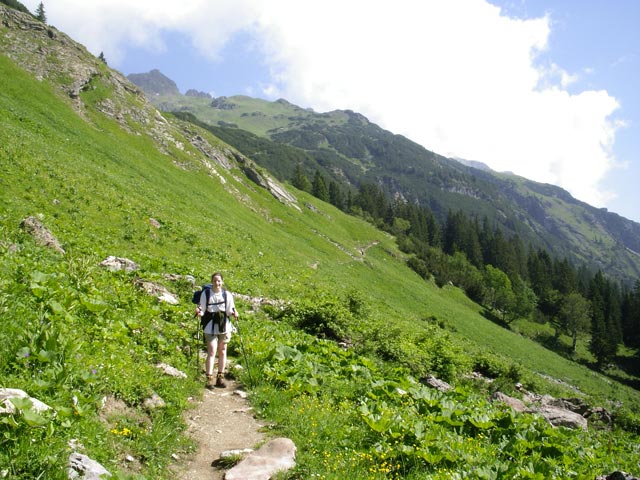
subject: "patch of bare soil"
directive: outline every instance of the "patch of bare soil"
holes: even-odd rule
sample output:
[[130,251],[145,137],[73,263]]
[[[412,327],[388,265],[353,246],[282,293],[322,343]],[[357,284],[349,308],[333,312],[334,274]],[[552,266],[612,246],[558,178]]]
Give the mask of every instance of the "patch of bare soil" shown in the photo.
[[187,411],[185,419],[188,426],[187,432],[198,444],[197,452],[182,464],[176,467],[176,480],[222,480],[224,476],[224,471],[211,464],[220,458],[220,453],[231,450],[255,449],[264,440],[264,436],[260,431],[262,425],[258,423],[248,402],[242,395],[241,387],[235,380],[227,379],[227,388],[215,388],[211,390],[205,390],[203,398],[194,409]]

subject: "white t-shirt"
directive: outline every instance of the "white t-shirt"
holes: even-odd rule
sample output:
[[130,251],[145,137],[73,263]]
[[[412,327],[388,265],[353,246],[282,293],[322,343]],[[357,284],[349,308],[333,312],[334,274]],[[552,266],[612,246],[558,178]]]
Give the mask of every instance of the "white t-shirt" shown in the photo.
[[[231,315],[235,310],[235,306],[233,296],[230,292],[226,291],[226,313],[229,318],[226,323],[226,327],[224,331],[219,331],[219,325],[210,320],[204,328],[204,334],[223,334],[232,331],[233,327],[230,320]],[[208,304],[205,307],[206,299],[206,294],[202,293],[199,306],[202,312],[209,312],[213,313],[220,312],[224,313],[225,307],[225,303],[223,291],[217,292],[211,291]]]

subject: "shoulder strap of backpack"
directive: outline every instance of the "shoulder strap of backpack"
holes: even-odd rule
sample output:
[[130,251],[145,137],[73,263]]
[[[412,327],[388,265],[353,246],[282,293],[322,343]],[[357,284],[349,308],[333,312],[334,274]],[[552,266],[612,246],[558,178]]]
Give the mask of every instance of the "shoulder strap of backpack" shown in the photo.
[[225,319],[227,316],[227,292],[224,288],[222,291],[224,302],[224,313]]

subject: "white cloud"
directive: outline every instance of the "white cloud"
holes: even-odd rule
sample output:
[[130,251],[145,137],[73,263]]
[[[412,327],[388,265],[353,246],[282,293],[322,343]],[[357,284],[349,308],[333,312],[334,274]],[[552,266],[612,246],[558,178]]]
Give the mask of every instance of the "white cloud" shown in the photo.
[[[272,98],[283,97],[296,104],[316,110],[353,109],[384,128],[404,135],[438,153],[482,161],[497,170],[509,170],[534,180],[560,185],[580,199],[600,207],[610,195],[599,188],[599,183],[616,162],[611,152],[618,124],[610,119],[620,106],[606,91],[569,92],[565,89],[580,77],[553,63],[539,64],[539,54],[545,51],[552,26],[550,17],[522,20],[501,16],[500,9],[482,0],[349,0],[298,1],[237,0],[230,2],[198,0],[137,0],[51,0],[45,4],[50,21],[95,52],[104,51],[110,63],[117,63],[130,43],[157,50],[165,49],[163,33],[175,30],[191,37],[202,53],[215,61],[228,38],[241,31],[252,33],[272,72],[272,82],[259,88]],[[38,1],[31,0],[24,3],[34,11]]]

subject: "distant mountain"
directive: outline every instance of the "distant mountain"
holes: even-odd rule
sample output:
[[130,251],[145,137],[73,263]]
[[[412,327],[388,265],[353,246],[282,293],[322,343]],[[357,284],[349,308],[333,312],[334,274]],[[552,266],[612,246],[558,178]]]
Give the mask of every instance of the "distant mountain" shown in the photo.
[[482,162],[462,159],[463,158],[452,157],[452,159],[457,161],[469,167],[475,168],[480,170],[489,171],[493,171],[489,166]]
[[135,74],[128,75],[127,78],[133,83],[137,85],[150,97],[161,95],[181,95],[175,82],[164,75],[159,70],[155,69],[147,73]]
[[[290,180],[296,165],[301,164],[310,178],[316,169],[345,187],[353,189],[366,182],[373,182],[381,186],[391,198],[399,198],[429,207],[440,220],[444,221],[449,211],[461,210],[470,216],[500,227],[507,235],[517,235],[528,245],[543,248],[559,258],[568,258],[577,265],[587,264],[593,270],[599,269],[626,282],[633,282],[640,277],[640,224],[603,209],[596,208],[574,198],[562,188],[536,182],[508,173],[499,173],[478,162],[455,160],[439,155],[402,136],[391,133],[370,122],[362,115],[349,110],[320,113],[298,107],[283,99],[272,102],[243,96],[221,97],[212,99],[196,98],[173,93],[164,95],[150,95],[150,100],[162,111],[188,112],[211,127],[216,135],[265,167],[282,180]],[[145,92],[145,84],[138,84]]]

